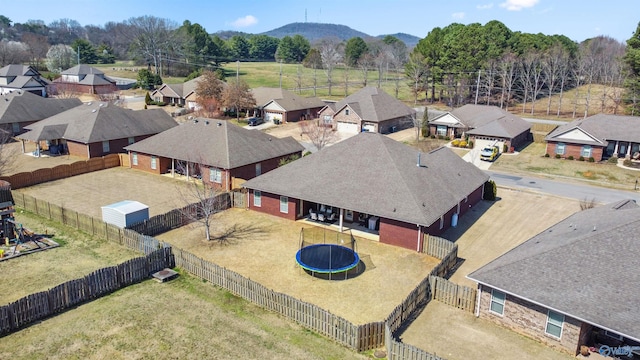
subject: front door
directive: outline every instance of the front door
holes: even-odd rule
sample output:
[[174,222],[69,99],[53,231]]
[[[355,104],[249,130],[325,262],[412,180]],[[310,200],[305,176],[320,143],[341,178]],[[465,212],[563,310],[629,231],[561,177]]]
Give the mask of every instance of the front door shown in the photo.
[[625,143],[621,143],[619,146],[619,156],[617,157],[622,157],[626,156],[627,148],[627,144]]

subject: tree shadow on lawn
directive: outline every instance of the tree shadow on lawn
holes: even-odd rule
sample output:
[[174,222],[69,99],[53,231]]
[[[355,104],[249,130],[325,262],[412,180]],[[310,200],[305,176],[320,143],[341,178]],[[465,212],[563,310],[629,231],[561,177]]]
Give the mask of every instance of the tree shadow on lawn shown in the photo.
[[211,241],[215,243],[227,245],[239,244],[241,241],[254,240],[259,240],[267,238],[267,235],[270,229],[265,229],[264,225],[257,226],[253,224],[234,224],[223,227],[223,229],[212,229]]
[[471,227],[496,203],[502,199],[498,196],[497,196],[495,201],[483,200],[478,203],[469,211],[460,217],[456,227],[451,227],[442,234],[440,236],[450,241],[455,242]]

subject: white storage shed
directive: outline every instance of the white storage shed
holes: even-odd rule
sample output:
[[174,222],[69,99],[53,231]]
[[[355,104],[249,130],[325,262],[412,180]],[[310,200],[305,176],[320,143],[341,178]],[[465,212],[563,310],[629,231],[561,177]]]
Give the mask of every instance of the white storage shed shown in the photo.
[[125,200],[119,202],[101,207],[102,211],[102,220],[107,223],[123,228],[149,219],[149,211],[148,206],[136,201],[129,200]]

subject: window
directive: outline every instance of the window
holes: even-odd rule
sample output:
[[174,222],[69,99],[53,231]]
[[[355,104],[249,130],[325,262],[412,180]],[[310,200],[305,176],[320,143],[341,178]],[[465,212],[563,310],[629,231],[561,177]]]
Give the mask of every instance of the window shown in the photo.
[[128,144],[130,145],[134,143],[135,142],[135,138],[133,137],[128,137]]
[[18,123],[12,123],[12,129],[14,134],[16,134],[20,133],[20,124]]
[[447,126],[443,125],[438,125],[437,128],[437,135],[439,136],[443,136],[443,137],[447,135]]
[[257,163],[255,164],[255,168],[256,176],[262,175],[261,174],[261,163]]
[[557,143],[556,145],[556,149],[555,153],[560,155],[564,155],[565,153],[565,144],[563,143]]
[[286,196],[280,196],[280,212],[283,213],[288,213],[288,197]]
[[222,177],[222,173],[220,169],[210,168],[210,175],[209,179],[211,182],[220,183],[221,183]]
[[564,315],[553,311],[549,310],[547,320],[545,332],[547,334],[557,338],[561,338],[562,330],[564,319]]
[[155,156],[151,156],[151,165],[150,165],[153,170],[157,169],[157,157]]
[[110,146],[109,141],[103,141],[102,144],[103,153],[106,153],[110,151]]
[[592,149],[590,145],[583,145],[581,151],[581,156],[585,158],[588,158],[592,156]]
[[255,190],[253,196],[253,205],[256,207],[261,207],[261,191]]
[[132,152],[132,165],[133,165],[137,166],[138,164],[138,156],[136,152]]
[[346,116],[350,115],[350,110],[349,109],[345,109],[345,114]]
[[497,314],[502,315],[504,314],[505,297],[505,293],[492,289],[491,296],[490,311]]
[[610,332],[607,330],[605,330],[605,335],[614,339],[621,341],[623,340],[623,337],[621,335],[611,332]]
[[331,124],[332,122],[332,116],[330,115],[325,115],[324,114],[323,119],[324,124]]

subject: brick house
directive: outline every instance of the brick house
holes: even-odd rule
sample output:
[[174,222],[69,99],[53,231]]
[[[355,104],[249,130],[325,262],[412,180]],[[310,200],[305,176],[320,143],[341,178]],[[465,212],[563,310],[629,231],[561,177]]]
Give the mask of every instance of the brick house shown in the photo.
[[67,92],[76,93],[101,94],[108,94],[117,91],[116,81],[106,76],[101,70],[84,64],[80,64],[61,72],[61,76],[53,81],[51,89],[53,93]]
[[416,111],[388,94],[378,87],[366,87],[336,103],[329,103],[319,111],[318,116],[325,125],[330,126],[340,132],[354,134],[365,131],[385,134],[413,127],[415,119]]
[[205,182],[227,191],[233,189],[234,179],[247,180],[277,168],[281,160],[294,155],[300,157],[304,147],[291,137],[280,139],[259,131],[248,130],[223,120],[207,119],[200,118],[179,125],[149,138],[126,147],[129,154],[132,168],[158,174],[171,173],[174,177],[177,173],[190,177],[199,177]]
[[316,119],[318,116],[318,111],[326,105],[322,100],[316,97],[302,97],[281,88],[257,87],[250,90],[256,101],[256,107],[253,111],[249,111],[248,115],[264,118],[265,122],[280,122],[284,123],[291,122],[296,122],[302,120]]
[[201,76],[183,83],[173,84],[162,84],[161,87],[153,91],[149,96],[155,101],[161,101],[166,103],[185,107],[191,110],[197,109],[196,94],[196,88],[199,81],[203,78]]
[[578,212],[537,235],[467,276],[478,283],[479,296],[476,311],[477,315],[536,339],[554,348],[575,355],[583,344],[592,347],[609,346],[640,346],[640,313],[637,309],[640,290],[640,275],[635,266],[640,256],[640,248],[637,244],[637,235],[640,230],[640,207],[631,199]]
[[244,183],[243,187],[249,189],[249,209],[270,214],[292,220],[305,219],[311,212],[320,211],[337,214],[335,225],[337,230],[342,231],[345,226],[362,229],[379,238],[380,242],[421,251],[423,234],[439,235],[482,198],[484,184],[488,179],[487,175],[446,148],[440,148],[426,154],[422,154],[408,146],[377,133],[361,133]]
[[178,125],[164,110],[160,109],[133,111],[116,106],[106,102],[90,102],[73,108],[27,126],[27,132],[17,137],[23,140],[36,142],[39,149],[47,150],[51,154],[67,153],[71,155],[86,158],[100,157],[108,154],[125,152],[123,147]]
[[571,156],[575,159],[582,157],[586,159],[593,157],[595,161],[605,160],[611,157],[639,159],[640,155],[640,117],[632,116],[599,114],[573,121],[565,125],[560,126],[545,137],[546,145],[546,153],[553,157],[559,155],[562,159]]
[[47,79],[43,78],[39,72],[33,66],[15,64],[11,64],[4,67],[0,68],[0,94],[4,94],[17,91],[29,92],[42,97],[47,97],[47,89],[50,83]]
[[50,98],[44,98],[33,93],[20,90],[16,90],[0,95],[0,128],[9,132],[15,136],[24,132],[24,127],[44,119],[76,107],[83,103],[77,98],[62,99]]
[[530,123],[519,117],[494,106],[468,104],[443,114],[429,121],[429,135],[448,137],[452,139],[468,137],[474,144],[475,148],[481,148],[491,143],[496,143],[501,153],[506,145],[508,149],[516,149],[525,145],[530,139]]

